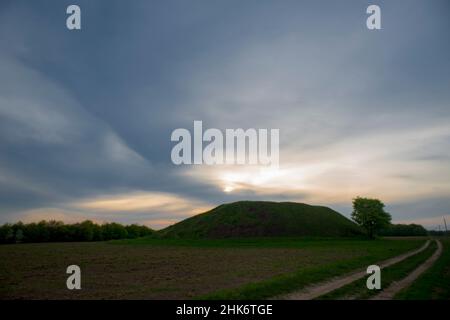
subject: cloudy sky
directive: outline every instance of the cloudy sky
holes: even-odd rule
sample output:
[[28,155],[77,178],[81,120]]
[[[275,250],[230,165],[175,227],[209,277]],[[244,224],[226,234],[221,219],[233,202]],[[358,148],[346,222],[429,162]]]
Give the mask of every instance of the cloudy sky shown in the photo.
[[[1,0],[0,5],[0,223],[54,219],[72,222],[85,219],[145,224],[155,228],[160,228],[225,202],[248,199],[253,200],[296,201],[330,206],[349,217],[352,200],[357,195],[381,198],[397,222],[418,222],[435,229],[445,215],[450,223],[450,2],[446,0],[420,1],[301,1],[235,0],[123,1]],[[276,169],[259,166],[175,166],[171,161],[171,132],[177,128],[193,129],[193,120],[202,120],[204,128],[280,128],[280,167]],[[82,31],[69,31],[66,27],[66,7],[75,3],[82,9]],[[369,4],[379,4],[382,15],[382,30],[370,31],[366,28],[366,9]]]

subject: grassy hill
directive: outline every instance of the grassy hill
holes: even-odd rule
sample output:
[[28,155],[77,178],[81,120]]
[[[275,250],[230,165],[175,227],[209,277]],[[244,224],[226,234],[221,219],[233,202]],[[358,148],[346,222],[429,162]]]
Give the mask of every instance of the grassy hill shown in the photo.
[[289,237],[307,236],[318,237],[347,237],[361,234],[361,231],[357,225],[337,212],[329,208],[321,206],[313,206],[301,203],[283,202],[241,201],[233,203],[221,205],[209,211],[184,220],[160,231],[160,235],[164,237],[187,238],[223,238],[284,236]]

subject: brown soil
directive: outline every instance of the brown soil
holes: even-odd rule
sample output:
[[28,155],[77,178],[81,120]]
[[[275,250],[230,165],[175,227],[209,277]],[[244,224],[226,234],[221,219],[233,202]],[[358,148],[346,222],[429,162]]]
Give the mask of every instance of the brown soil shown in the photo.
[[[115,245],[104,243],[50,243],[46,244],[0,245],[0,299],[185,299],[222,289],[238,287],[244,284],[291,272],[317,264],[331,263],[337,259],[349,259],[365,253],[361,247],[360,251],[331,248],[322,249],[296,248],[216,248]],[[66,267],[72,264],[79,265],[81,269],[82,289],[70,291],[66,287]]]

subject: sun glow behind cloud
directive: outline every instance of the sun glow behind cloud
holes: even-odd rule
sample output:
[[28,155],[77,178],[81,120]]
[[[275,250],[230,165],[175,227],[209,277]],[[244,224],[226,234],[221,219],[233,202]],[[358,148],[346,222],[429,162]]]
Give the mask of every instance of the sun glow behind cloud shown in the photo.
[[[260,166],[195,166],[186,168],[183,174],[191,179],[207,182],[226,193],[237,195],[249,191],[257,195],[281,195],[291,197],[293,201],[300,199],[314,203],[350,203],[351,199],[358,195],[379,197],[385,201],[401,201],[436,196],[444,196],[450,194],[449,173],[446,163],[438,160],[405,159],[404,154],[413,153],[417,157],[423,149],[434,142],[450,135],[450,127],[441,125],[433,128],[421,128],[363,135],[329,145],[324,148],[316,148],[303,153],[292,145],[280,150],[283,160],[279,168]],[[435,177],[432,183],[422,177]]]
[[148,211],[164,213],[165,212],[173,214],[177,213],[188,216],[211,207],[205,204],[205,202],[193,200],[188,198],[168,193],[158,192],[153,192],[136,191],[120,194],[109,195],[79,200],[71,205],[80,209],[91,210],[97,212],[143,212]]
[[[175,17],[162,5],[129,5],[128,16],[121,10],[110,10],[108,16],[101,14],[101,5],[88,9],[97,19],[90,21],[93,32],[85,30],[82,43],[69,37],[63,29],[53,27],[60,10],[30,2],[31,10],[13,2],[0,11],[0,63],[0,185],[0,223],[26,218],[84,219],[165,225],[222,203],[246,199],[287,200],[328,205],[345,214],[350,213],[351,198],[357,195],[374,196],[395,207],[394,218],[405,220],[443,215],[450,205],[450,141],[449,76],[447,12],[425,1],[413,1],[413,14],[400,19],[390,19],[391,29],[371,37],[360,25],[361,13],[355,6],[343,4],[326,13],[321,6],[311,5],[307,11],[299,1],[291,6],[242,4],[238,14],[233,6],[227,5],[218,10],[233,20],[232,24],[222,23],[228,19],[204,19],[218,13],[217,2],[203,3],[201,11],[184,12],[182,21],[172,21]],[[169,161],[169,131],[178,127],[190,128],[193,119],[201,119],[209,128],[280,128],[280,167],[276,170],[258,166],[175,167]],[[164,22],[164,30],[155,29],[156,41],[141,41],[149,36],[148,21]],[[104,26],[111,18],[122,21],[113,38]],[[403,13],[403,3],[390,3],[390,14]],[[110,52],[108,56],[97,55],[100,49]],[[431,55],[433,59],[416,59]],[[424,23],[416,26],[417,18]]]
[[44,220],[53,220],[62,221],[68,223],[74,223],[86,220],[90,220],[96,223],[115,222],[144,224],[150,227],[157,229],[163,228],[177,222],[182,219],[211,209],[214,206],[206,202],[188,198],[169,193],[157,192],[135,191],[127,191],[127,192],[98,196],[90,198],[83,198],[73,202],[67,203],[61,203],[54,207],[45,207],[22,211],[17,213],[20,220],[26,222],[34,222]]

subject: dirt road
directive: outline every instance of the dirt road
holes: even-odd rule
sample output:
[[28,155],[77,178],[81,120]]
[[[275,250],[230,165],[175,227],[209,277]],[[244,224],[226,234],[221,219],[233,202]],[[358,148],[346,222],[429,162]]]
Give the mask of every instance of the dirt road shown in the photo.
[[424,272],[431,267],[434,263],[440,256],[442,252],[442,245],[440,241],[436,240],[437,245],[438,247],[434,254],[422,264],[413,271],[405,278],[397,282],[392,283],[388,288],[384,290],[373,298],[371,300],[391,300],[399,292],[410,285]]
[[[335,278],[331,280],[307,287],[297,291],[284,295],[276,297],[273,299],[294,300],[309,300],[314,299],[320,296],[328,293],[348,284],[367,276],[366,269],[350,274]],[[426,249],[430,245],[430,240],[429,240],[420,248],[375,264],[382,268],[388,267],[416,254]]]

